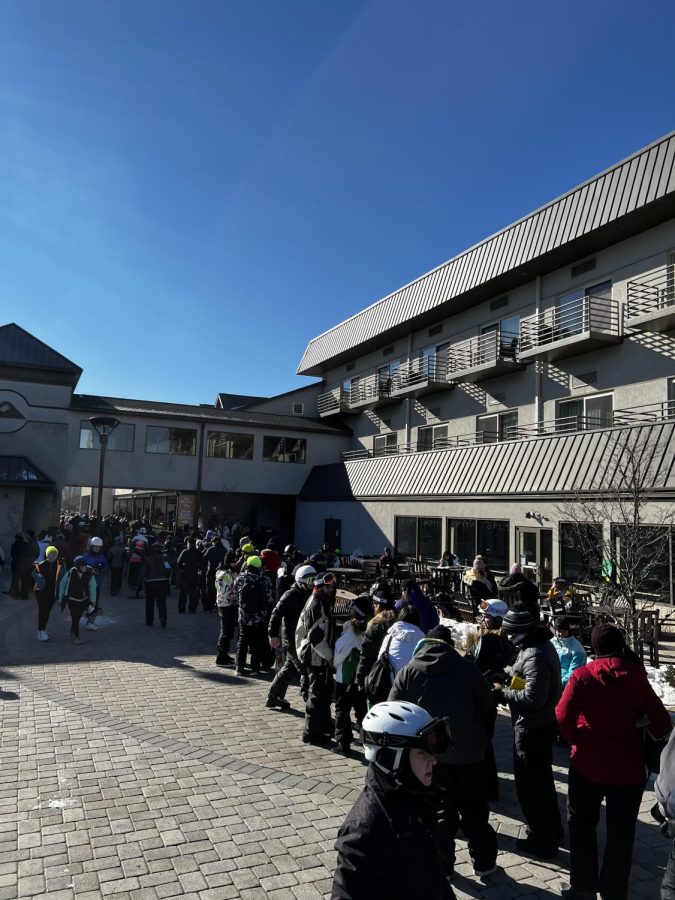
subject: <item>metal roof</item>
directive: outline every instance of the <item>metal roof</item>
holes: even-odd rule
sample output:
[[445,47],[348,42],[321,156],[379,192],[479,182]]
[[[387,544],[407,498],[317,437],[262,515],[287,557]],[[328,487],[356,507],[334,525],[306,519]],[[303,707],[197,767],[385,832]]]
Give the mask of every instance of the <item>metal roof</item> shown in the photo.
[[329,425],[322,420],[289,415],[284,415],[240,409],[228,410],[207,406],[179,404],[79,394],[73,394],[70,408],[84,412],[103,412],[115,415],[137,415],[189,420],[194,423],[204,421],[216,424],[227,424],[243,426],[252,426],[331,435],[348,435],[352,432],[344,426],[336,424]]
[[[329,362],[336,364],[336,357],[343,361],[346,354],[369,341],[394,335],[396,327],[436,310],[440,316],[439,307],[528,264],[527,281],[534,276],[533,262],[596,232],[619,240],[628,236],[626,217],[668,197],[675,200],[675,131],[485,240],[313,339],[309,342],[297,371],[302,374],[321,375]],[[444,313],[458,312],[461,307],[456,301]],[[664,218],[672,216],[671,204]],[[594,252],[594,247],[589,244],[587,252]]]
[[27,458],[22,456],[10,456],[0,455],[0,484],[4,486],[15,486],[48,488],[54,486],[54,481],[47,476]]
[[51,370],[78,376],[82,374],[82,369],[71,361],[51,348],[15,323],[10,323],[0,327],[0,366]]
[[356,460],[341,464],[342,472],[334,465],[313,467],[299,496],[301,500],[340,500],[378,498],[426,498],[481,499],[543,495],[568,496],[579,492],[592,493],[620,485],[617,448],[625,441],[638,441],[649,461],[651,490],[675,492],[675,421],[623,429],[619,428],[488,444],[445,450],[411,453]]

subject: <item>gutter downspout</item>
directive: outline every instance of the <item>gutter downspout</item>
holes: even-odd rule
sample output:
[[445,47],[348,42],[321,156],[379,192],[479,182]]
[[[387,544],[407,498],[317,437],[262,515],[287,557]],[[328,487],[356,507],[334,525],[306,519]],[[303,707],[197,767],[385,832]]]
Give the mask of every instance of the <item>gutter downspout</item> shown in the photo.
[[200,426],[200,432],[198,452],[198,459],[197,482],[196,490],[195,507],[193,525],[198,527],[201,505],[202,477],[205,422],[202,422]]
[[[411,399],[409,396],[405,401],[405,444],[409,445],[411,441]],[[408,336],[407,358],[409,365],[412,361],[412,352],[413,334],[411,330]]]
[[[534,378],[535,382],[534,387],[535,419],[536,424],[540,425],[543,420],[541,393],[542,385],[542,374],[543,362],[536,361],[534,367]],[[535,279],[535,315],[540,316],[542,288],[542,282],[541,275],[537,275]]]

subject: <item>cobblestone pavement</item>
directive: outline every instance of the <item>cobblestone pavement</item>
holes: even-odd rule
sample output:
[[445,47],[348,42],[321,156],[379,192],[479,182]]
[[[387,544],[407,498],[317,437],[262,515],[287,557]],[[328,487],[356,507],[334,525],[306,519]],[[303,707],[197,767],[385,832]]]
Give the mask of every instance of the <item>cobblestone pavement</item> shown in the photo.
[[[35,602],[0,598],[0,873],[0,900],[47,895],[52,900],[95,900],[104,896],[140,900],[176,897],[210,900],[269,898],[307,900],[329,895],[335,857],[333,846],[337,829],[361,788],[365,772],[361,752],[349,760],[301,743],[301,706],[295,686],[288,692],[295,709],[286,713],[264,709],[266,679],[238,679],[213,665],[218,616],[176,614],[176,595],[172,595],[167,629],[145,627],[142,600],[104,597],[104,612],[97,633],[84,632],[81,647],[67,643],[67,617],[55,607],[49,624],[50,642],[37,643]],[[510,724],[500,715],[496,735],[502,797],[492,819],[499,832],[501,870],[481,882],[472,875],[464,842],[460,840],[455,888],[458,898],[553,897],[566,874],[567,850],[553,862],[541,863],[516,855],[514,843],[522,828],[510,770]],[[638,828],[630,898],[656,898],[669,846],[648,819],[653,793],[646,792]],[[562,804],[566,788],[566,757],[556,750],[556,776]]]

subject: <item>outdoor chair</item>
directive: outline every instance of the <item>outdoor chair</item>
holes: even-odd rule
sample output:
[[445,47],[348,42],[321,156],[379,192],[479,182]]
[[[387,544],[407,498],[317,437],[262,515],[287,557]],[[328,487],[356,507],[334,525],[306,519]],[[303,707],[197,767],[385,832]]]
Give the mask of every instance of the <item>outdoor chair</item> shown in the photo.
[[649,664],[655,668],[659,668],[660,610],[657,608],[639,611],[637,619],[638,645],[636,649],[641,659],[643,659],[644,649],[647,646],[649,654]]

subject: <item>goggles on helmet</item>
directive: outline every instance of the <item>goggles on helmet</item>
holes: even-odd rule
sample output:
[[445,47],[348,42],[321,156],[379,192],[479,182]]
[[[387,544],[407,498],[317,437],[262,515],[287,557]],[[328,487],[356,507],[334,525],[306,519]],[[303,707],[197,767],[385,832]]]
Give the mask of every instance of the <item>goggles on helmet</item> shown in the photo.
[[314,583],[315,575],[313,574],[308,574],[300,578],[296,578],[296,582],[298,582],[308,587],[312,587]]
[[414,736],[383,733],[375,733],[363,730],[363,741],[383,748],[399,748],[422,749],[431,754],[436,755],[441,754],[455,745],[450,732],[448,717],[435,717]]
[[314,583],[313,581],[315,587],[330,586],[336,581],[334,573],[323,573],[314,577]]

